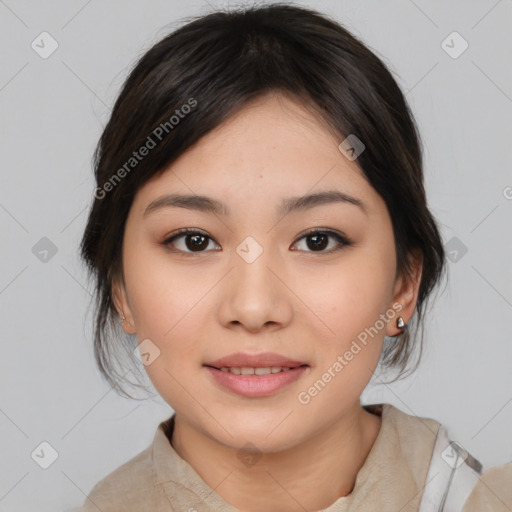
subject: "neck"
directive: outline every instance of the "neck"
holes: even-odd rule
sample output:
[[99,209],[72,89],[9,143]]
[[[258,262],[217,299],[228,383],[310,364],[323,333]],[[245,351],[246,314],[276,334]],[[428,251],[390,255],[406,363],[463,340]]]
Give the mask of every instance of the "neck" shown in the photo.
[[178,455],[188,462],[205,482],[227,502],[240,510],[248,512],[299,512],[320,510],[329,506],[340,497],[350,494],[354,486],[357,474],[364,463],[380,430],[381,418],[369,413],[357,403],[345,415],[326,429],[291,449],[275,453],[262,454],[255,464],[242,464],[237,456],[237,450],[229,448],[206,436],[176,415],[171,443]]

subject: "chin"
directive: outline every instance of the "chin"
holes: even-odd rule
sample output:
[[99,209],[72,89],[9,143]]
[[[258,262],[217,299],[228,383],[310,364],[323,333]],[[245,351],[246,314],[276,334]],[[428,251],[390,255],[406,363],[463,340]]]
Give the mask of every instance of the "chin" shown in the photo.
[[[224,424],[226,430],[216,424],[212,427],[215,429],[208,434],[218,442],[230,448],[237,450],[244,448],[250,449],[247,445],[253,445],[259,452],[266,453],[273,453],[282,451],[293,447],[300,441],[295,422],[282,421],[285,416],[281,413],[274,416],[268,414],[263,419],[261,413],[247,414],[241,410],[238,415],[234,414],[230,416],[225,416],[230,418],[228,423]],[[208,428],[213,426],[208,421]]]

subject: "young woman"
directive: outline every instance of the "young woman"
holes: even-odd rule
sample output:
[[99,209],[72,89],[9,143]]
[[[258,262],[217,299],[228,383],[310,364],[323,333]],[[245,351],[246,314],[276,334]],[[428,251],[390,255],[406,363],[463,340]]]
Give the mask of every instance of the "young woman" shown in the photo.
[[[412,416],[389,404],[360,405],[360,396],[379,363],[402,376],[413,369],[412,356],[421,352],[423,316],[430,296],[441,280],[445,266],[442,240],[425,198],[420,141],[413,118],[400,89],[382,62],[342,26],[315,11],[279,4],[230,12],[218,12],[190,21],[148,50],[128,76],[98,145],[95,167],[97,186],[81,248],[97,287],[95,352],[102,375],[122,394],[127,381],[123,355],[136,353],[155,388],[175,412],[158,426],[152,445],[99,482],[83,503],[86,511],[241,511],[255,512],[330,511],[483,511],[512,510],[512,463],[483,472],[480,463],[451,440],[437,420]],[[119,336],[119,323],[129,336]]]

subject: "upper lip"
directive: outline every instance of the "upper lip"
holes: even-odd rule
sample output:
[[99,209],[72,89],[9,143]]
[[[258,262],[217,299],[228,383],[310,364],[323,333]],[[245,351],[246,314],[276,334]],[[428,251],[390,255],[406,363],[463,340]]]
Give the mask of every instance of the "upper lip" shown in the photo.
[[210,366],[215,368],[230,367],[251,367],[255,368],[276,367],[286,367],[290,368],[307,365],[306,363],[288,358],[276,353],[267,352],[256,354],[247,354],[239,352],[238,353],[234,353],[213,361],[205,363],[205,366]]

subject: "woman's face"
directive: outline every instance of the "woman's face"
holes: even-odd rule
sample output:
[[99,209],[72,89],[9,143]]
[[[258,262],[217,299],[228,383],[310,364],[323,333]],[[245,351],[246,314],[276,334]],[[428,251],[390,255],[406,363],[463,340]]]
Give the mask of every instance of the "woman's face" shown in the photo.
[[[123,244],[124,286],[114,287],[116,300],[127,320],[122,324],[127,332],[136,332],[149,376],[159,393],[188,425],[223,444],[237,449],[250,441],[264,453],[285,449],[312,438],[359,405],[359,398],[377,364],[385,334],[396,336],[398,309],[406,322],[414,311],[417,286],[395,276],[396,258],[392,225],[384,201],[362,176],[356,160],[349,160],[338,148],[339,142],[303,108],[283,96],[271,95],[255,101],[203,138],[173,164],[138,191],[128,217]],[[171,200],[168,196],[207,196],[210,201],[194,199]],[[170,238],[185,227],[192,232]],[[298,198],[329,193],[316,199]]]

